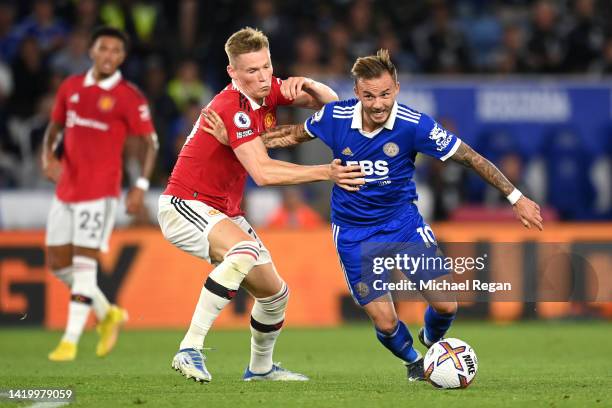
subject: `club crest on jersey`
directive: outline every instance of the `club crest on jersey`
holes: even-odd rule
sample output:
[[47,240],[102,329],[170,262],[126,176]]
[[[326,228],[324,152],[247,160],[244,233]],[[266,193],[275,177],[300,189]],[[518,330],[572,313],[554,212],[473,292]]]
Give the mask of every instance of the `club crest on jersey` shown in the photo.
[[265,116],[264,119],[264,123],[265,129],[268,129],[274,126],[275,119],[273,114],[272,112],[268,112]]
[[113,107],[115,103],[115,102],[114,98],[109,95],[103,95],[99,98],[97,106],[99,110],[103,112],[109,112]]
[[342,154],[346,156],[352,156],[353,154],[350,148],[350,147],[347,146],[347,147],[342,150]]
[[368,296],[370,290],[369,289],[368,285],[362,282],[358,282],[355,286],[355,289],[360,297],[363,298],[367,296]]
[[399,146],[395,143],[391,142],[387,142],[383,147],[383,152],[389,157],[395,157],[399,152]]
[[238,111],[234,116],[233,120],[235,125],[239,128],[244,129],[249,128],[251,124],[251,120],[249,116],[244,112],[242,111]]

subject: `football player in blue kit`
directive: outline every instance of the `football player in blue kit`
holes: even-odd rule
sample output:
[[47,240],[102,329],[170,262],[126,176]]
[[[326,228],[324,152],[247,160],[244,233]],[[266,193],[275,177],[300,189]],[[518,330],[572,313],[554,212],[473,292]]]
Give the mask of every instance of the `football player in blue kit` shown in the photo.
[[[491,163],[430,117],[395,101],[399,91],[397,73],[387,50],[379,50],[376,55],[358,58],[352,69],[356,98],[329,103],[302,124],[279,126],[262,135],[266,148],[287,147],[318,138],[331,148],[334,155],[350,168],[358,165],[364,174],[365,184],[353,187],[351,192],[334,185],[331,201],[331,214],[333,238],[351,295],[365,311],[373,322],[378,340],[407,365],[409,381],[422,380],[424,376],[422,355],[413,347],[413,339],[406,325],[398,319],[390,292],[375,287],[376,272],[363,266],[368,243],[388,243],[390,248],[397,248],[397,243],[415,243],[416,248],[406,250],[413,255],[415,250],[427,252],[428,256],[437,256],[437,244],[432,230],[422,217],[414,203],[417,199],[414,177],[416,154],[422,153],[444,161],[451,159],[471,168],[508,198],[516,216],[526,228],[536,227],[541,230],[543,222],[538,205],[526,197]],[[429,304],[424,315],[424,327],[419,330],[418,338],[426,348],[443,338],[456,316],[457,304],[453,298],[437,296],[433,291],[420,291]],[[410,279],[416,281],[439,279],[449,271],[421,271]],[[223,132],[217,131],[214,135],[219,138]],[[212,117],[212,127],[216,126]]]

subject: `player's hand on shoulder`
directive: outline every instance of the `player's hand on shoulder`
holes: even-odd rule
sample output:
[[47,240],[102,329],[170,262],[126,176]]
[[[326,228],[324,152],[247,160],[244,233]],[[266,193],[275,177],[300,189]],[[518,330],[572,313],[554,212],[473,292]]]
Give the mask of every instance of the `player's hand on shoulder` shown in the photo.
[[130,215],[135,215],[139,213],[142,209],[144,205],[144,200],[145,190],[137,187],[132,187],[128,192],[126,198],[126,212]]
[[48,155],[43,155],[42,160],[42,169],[45,177],[49,180],[55,183],[58,183],[62,171],[61,162],[52,154]]
[[517,219],[527,228],[529,229],[533,226],[537,227],[540,231],[543,230],[543,219],[540,213],[540,207],[533,201],[523,195],[519,199],[513,206],[513,210]]
[[227,130],[220,116],[213,110],[204,108],[201,112],[201,114],[204,120],[201,124],[200,128],[214,136],[221,144],[225,145],[229,145],[229,140]]
[[280,91],[285,98],[291,100],[295,100],[302,91],[308,89],[312,82],[312,80],[308,78],[304,77],[290,77],[283,81],[280,87]]
[[346,166],[342,165],[340,159],[334,159],[330,165],[331,175],[331,180],[340,187],[348,191],[358,191],[361,185],[365,184],[365,175],[362,171],[359,165]]

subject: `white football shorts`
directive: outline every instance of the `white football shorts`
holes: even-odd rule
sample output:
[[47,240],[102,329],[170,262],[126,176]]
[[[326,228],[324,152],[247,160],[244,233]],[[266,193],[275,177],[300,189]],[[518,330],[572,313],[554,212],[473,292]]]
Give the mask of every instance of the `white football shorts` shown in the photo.
[[212,263],[210,258],[208,236],[213,227],[224,218],[232,221],[251,237],[255,239],[261,245],[260,256],[255,265],[260,265],[272,262],[270,254],[266,247],[256,234],[254,230],[243,216],[229,217],[218,210],[198,200],[185,200],[169,195],[161,195],[159,199],[158,221],[165,238],[176,247],[188,253]]
[[55,196],[53,200],[47,221],[46,236],[46,246],[57,246],[71,244],[75,246],[101,250],[107,253],[109,240],[114,226],[118,201],[117,197],[107,197],[93,200],[70,203],[61,201]]

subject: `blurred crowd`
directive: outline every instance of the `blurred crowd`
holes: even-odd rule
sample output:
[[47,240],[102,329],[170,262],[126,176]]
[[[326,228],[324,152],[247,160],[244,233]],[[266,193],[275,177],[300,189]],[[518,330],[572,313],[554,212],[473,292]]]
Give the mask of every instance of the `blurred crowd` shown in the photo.
[[[85,71],[91,63],[88,57],[89,35],[94,27],[104,24],[124,29],[131,38],[130,56],[122,68],[123,75],[137,84],[149,99],[161,144],[161,149],[153,184],[163,186],[186,136],[204,104],[228,82],[223,44],[231,32],[247,25],[258,27],[269,36],[276,76],[346,76],[356,57],[372,53],[380,47],[388,48],[400,71],[405,73],[454,75],[463,74],[575,74],[598,76],[612,73],[612,8],[607,0],[570,0],[548,1],[516,0],[387,0],[243,1],[221,0],[202,1],[190,0],[156,1],[120,0],[0,0],[0,188],[36,188],[49,185],[40,177],[38,158],[44,132],[57,87],[66,76]],[[277,193],[279,212],[284,198],[288,209],[296,199],[311,201],[317,209],[324,209],[326,200],[317,189]],[[433,178],[428,186],[432,191],[444,184],[446,188],[460,190],[466,181]],[[304,152],[297,150],[284,153],[284,159],[303,161]],[[431,212],[438,219],[448,218],[448,211],[436,209]],[[278,215],[275,219],[291,222],[291,216]],[[279,122],[294,120],[290,112]],[[483,192],[477,200],[485,200]]]

